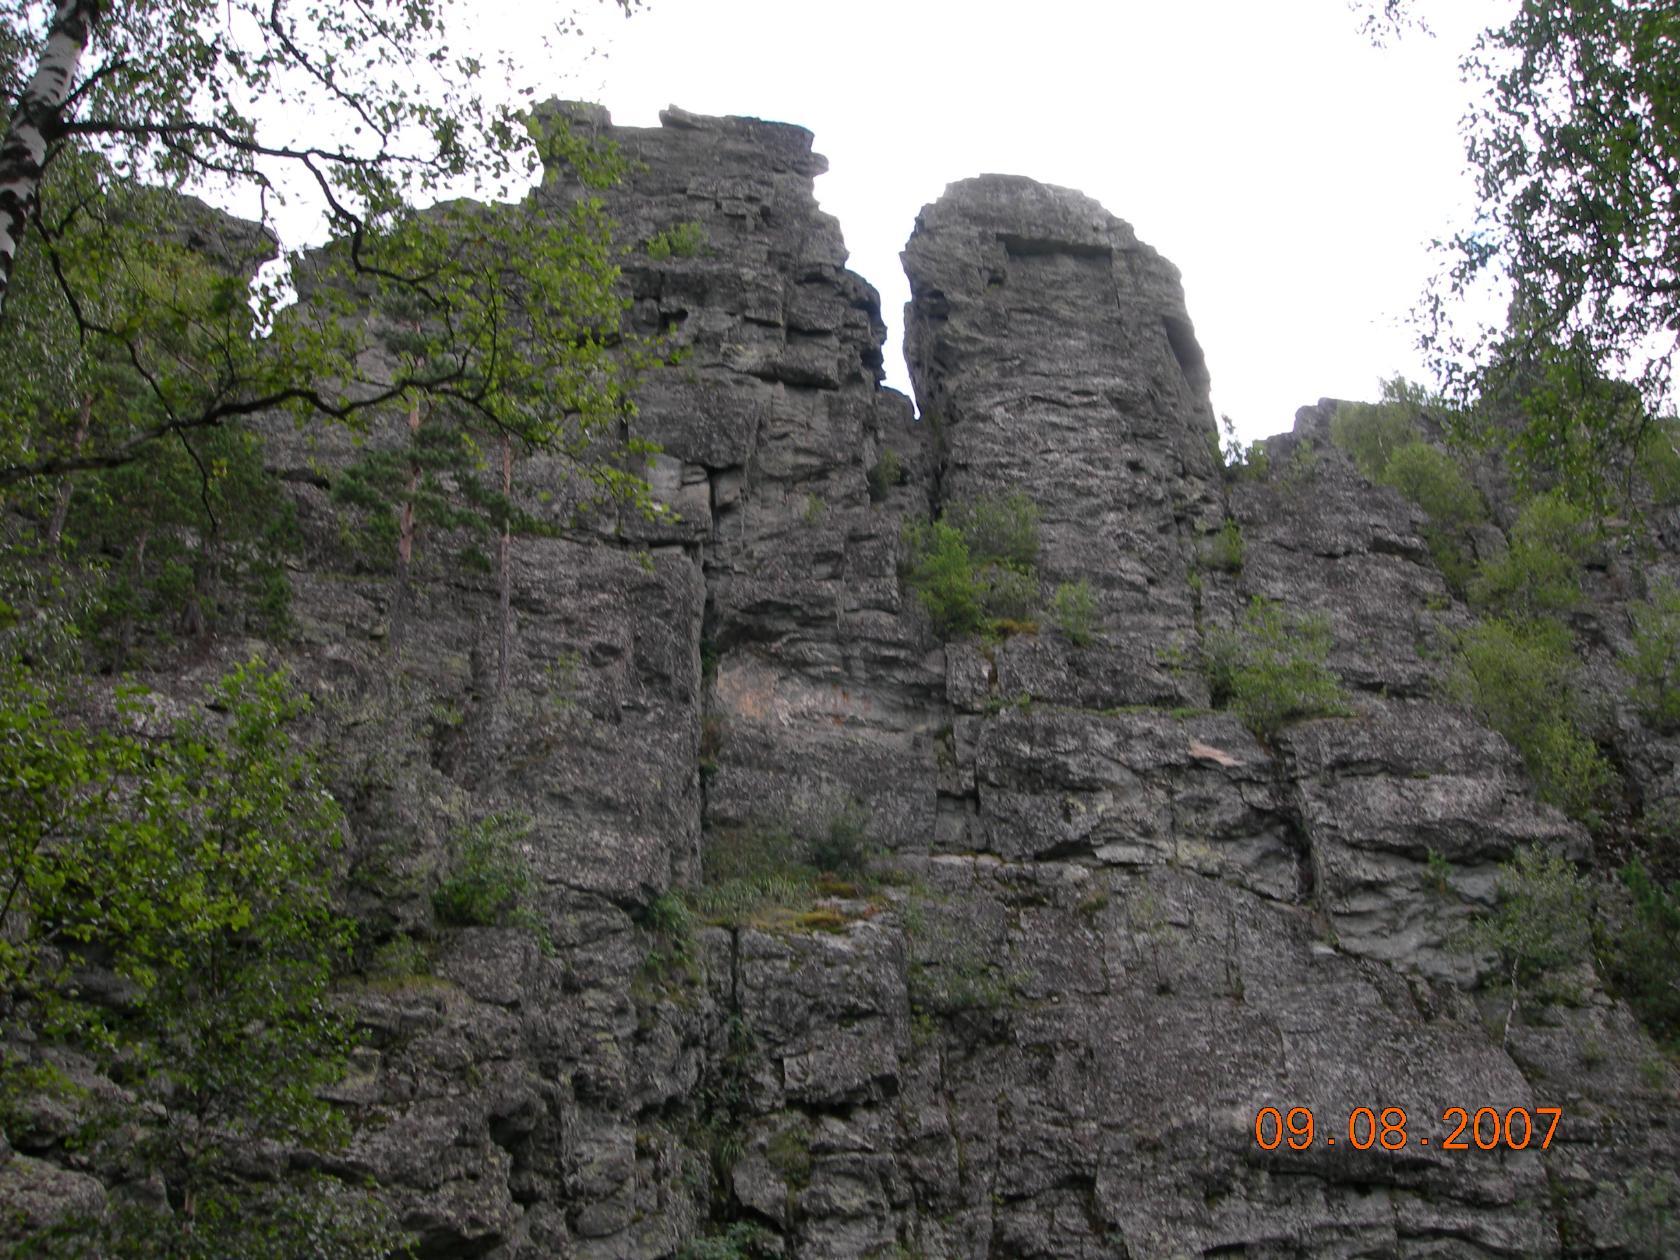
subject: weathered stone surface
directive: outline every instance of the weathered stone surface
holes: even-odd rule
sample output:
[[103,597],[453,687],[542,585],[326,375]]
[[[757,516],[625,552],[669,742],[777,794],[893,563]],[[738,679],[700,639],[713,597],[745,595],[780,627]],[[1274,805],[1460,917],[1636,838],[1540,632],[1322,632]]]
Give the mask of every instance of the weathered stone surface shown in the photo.
[[[1184,307],[1176,271],[1120,221],[1080,194],[1013,177],[985,176],[952,185],[941,200],[923,210],[904,256],[913,294],[907,313],[907,351],[923,414],[941,426],[942,456],[935,493],[940,503],[1019,489],[1038,503],[1043,519],[1043,571],[1048,583],[1087,579],[1099,594],[1102,629],[1126,637],[1118,656],[1133,663],[1190,643],[1194,613],[1188,579],[1196,534],[1218,526],[1223,514],[1205,365]],[[1159,703],[1160,678],[1118,703]]]
[[[634,425],[663,448],[648,476],[678,522],[608,521],[515,545],[508,687],[498,695],[495,583],[418,550],[401,653],[391,648],[395,579],[347,561],[327,490],[350,445],[303,450],[277,431],[270,461],[290,471],[311,555],[293,581],[297,635],[286,644],[218,643],[208,657],[148,679],[164,709],[190,711],[203,682],[256,647],[285,660],[318,704],[314,720],[352,830],[346,894],[363,927],[370,974],[342,994],[367,1036],[332,1095],[357,1124],[357,1139],[321,1166],[378,1184],[429,1255],[657,1260],[735,1222],[762,1225],[795,1257],[1649,1256],[1639,1180],[1680,1160],[1672,1078],[1629,1013],[1584,974],[1580,1006],[1510,1015],[1453,937],[1494,895],[1497,866],[1526,844],[1579,856],[1587,837],[1537,799],[1509,745],[1441,697],[1438,644],[1468,617],[1433,566],[1411,507],[1369,484],[1323,440],[1332,404],[1306,409],[1265,480],[1228,483],[1218,461],[1204,365],[1173,268],[1089,198],[1011,176],[962,181],[922,214],[909,247],[909,355],[921,416],[881,382],[880,310],[811,189],[826,164],[799,127],[666,111],[658,128],[613,128],[604,111],[555,106],[621,146],[630,174],[606,199],[626,245],[631,319],[643,332],[669,328],[690,358],[647,382]],[[1019,489],[1043,513],[1042,585],[1088,580],[1100,609],[1089,646],[1052,631],[942,644],[898,572],[901,529],[951,503]],[[1350,711],[1258,739],[1231,714],[1212,712],[1196,652],[1258,596],[1327,616]],[[797,844],[826,836],[837,818],[859,821],[888,880],[824,894],[812,915],[681,929],[671,907],[729,836],[761,829]],[[499,813],[527,820],[515,836],[535,879],[530,924],[479,928],[439,922],[431,897],[467,829]],[[97,1205],[117,1170],[72,1164],[62,1116],[0,1166],[0,1202],[37,1227],[48,1200]],[[1565,1122],[1551,1150],[1443,1150],[1451,1109],[1563,1107]],[[1616,737],[1642,793],[1680,797],[1680,743],[1615,712]],[[1604,672],[1628,640],[1623,559],[1597,571],[1591,668]],[[1405,1109],[1407,1148],[1357,1150],[1347,1127],[1358,1109]],[[578,497],[559,466],[527,460],[517,482],[559,524]],[[1257,1114],[1309,1108],[1319,1140],[1302,1150],[1256,1142]],[[1227,520],[1246,540],[1237,572],[1206,559]],[[655,257],[646,243],[691,224],[700,247]],[[523,211],[547,214],[576,192],[555,176]],[[889,449],[903,477],[868,480]]]
[[5,1215],[0,1217],[0,1243],[21,1245],[32,1235],[49,1228],[72,1216],[97,1216],[106,1206],[106,1188],[97,1177],[68,1169],[51,1162],[15,1152],[8,1145],[0,1149],[0,1203],[5,1205]]

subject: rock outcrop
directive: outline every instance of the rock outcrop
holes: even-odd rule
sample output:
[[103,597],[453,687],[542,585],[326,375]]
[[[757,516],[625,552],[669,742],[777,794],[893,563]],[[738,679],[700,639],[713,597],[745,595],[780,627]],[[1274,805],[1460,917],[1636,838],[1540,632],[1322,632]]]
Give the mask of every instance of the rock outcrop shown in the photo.
[[[276,648],[314,698],[356,839],[352,889],[373,941],[430,951],[429,974],[375,977],[351,995],[370,1039],[337,1092],[360,1134],[328,1167],[378,1182],[428,1255],[654,1260],[734,1220],[758,1223],[793,1257],[1652,1256],[1630,1186],[1680,1159],[1680,1104],[1645,1033],[1589,976],[1581,1003],[1503,1030],[1455,933],[1494,897],[1497,866],[1527,844],[1580,857],[1588,837],[1537,798],[1510,746],[1440,696],[1436,643],[1465,618],[1430,559],[1415,511],[1327,447],[1277,440],[1271,478],[1230,483],[1221,467],[1204,363],[1173,267],[1081,194],[997,175],[961,182],[923,212],[907,248],[909,358],[919,409],[883,386],[880,306],[812,192],[825,163],[799,127],[667,112],[659,129],[614,128],[601,112],[572,111],[628,158],[628,177],[607,199],[630,253],[623,274],[638,328],[673,329],[689,358],[647,384],[634,430],[663,448],[649,474],[680,519],[519,543],[510,689],[495,699],[494,584],[422,566],[400,665],[385,648],[392,580],[332,566],[333,506],[307,476],[293,480],[318,559],[293,577],[298,641]],[[941,644],[899,572],[902,527],[954,503],[1021,490],[1043,515],[1042,583],[1086,580],[1097,598],[1089,643],[1052,631]],[[1349,713],[1290,725],[1266,743],[1210,702],[1195,654],[1258,595],[1327,616]],[[873,890],[832,886],[814,918],[694,928],[685,946],[654,909],[702,879],[715,848],[743,836],[820,838],[842,818],[861,831],[885,876]],[[522,928],[443,928],[428,897],[451,833],[497,810],[524,814],[544,940]],[[1452,1109],[1563,1109],[1550,1149],[1443,1150]],[[1355,1110],[1405,1109],[1406,1149],[1356,1149],[1344,1138]],[[1316,1141],[1261,1149],[1255,1119],[1263,1107],[1311,1109]],[[147,680],[184,696],[252,645],[226,642],[190,672]],[[1239,570],[1209,565],[1207,551],[1231,520],[1247,542]],[[48,1141],[19,1159],[88,1190]],[[638,248],[685,224],[701,233],[693,252]],[[524,208],[541,215],[573,194],[555,177]],[[530,467],[521,482],[563,496],[559,470]],[[869,481],[890,448],[902,476]],[[275,462],[303,459],[276,436]]]

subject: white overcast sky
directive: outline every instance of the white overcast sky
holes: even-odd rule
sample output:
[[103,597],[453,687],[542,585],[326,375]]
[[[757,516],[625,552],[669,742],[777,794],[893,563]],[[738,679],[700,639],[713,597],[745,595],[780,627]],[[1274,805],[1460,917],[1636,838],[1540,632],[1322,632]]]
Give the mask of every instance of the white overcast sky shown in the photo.
[[840,219],[854,268],[880,290],[889,327],[888,383],[909,390],[900,352],[906,284],[898,257],[919,211],[952,181],[984,172],[1011,172],[1078,189],[1097,199],[1181,268],[1191,314],[1212,370],[1214,406],[1250,438],[1289,428],[1296,407],[1324,395],[1374,397],[1380,375],[1422,375],[1405,318],[1435,263],[1427,243],[1465,220],[1472,199],[1458,127],[1470,97],[1456,66],[1478,31],[1510,5],[1477,0],[1425,4],[1436,38],[1412,34],[1382,50],[1367,44],[1344,0],[1036,0],[997,5],[987,0],[655,0],[631,19],[585,10],[589,36],[606,54],[537,83],[538,93],[600,100],[619,124],[654,125],[663,106],[794,122],[811,129],[831,168],[815,185],[822,206]]

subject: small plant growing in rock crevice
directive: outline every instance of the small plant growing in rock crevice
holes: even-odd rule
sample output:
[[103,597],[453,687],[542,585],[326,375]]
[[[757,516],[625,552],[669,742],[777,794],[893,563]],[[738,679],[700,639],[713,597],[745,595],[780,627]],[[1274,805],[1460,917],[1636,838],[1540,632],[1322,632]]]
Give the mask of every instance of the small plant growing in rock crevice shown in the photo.
[[906,903],[902,919],[909,949],[906,972],[907,995],[911,1006],[914,1039],[924,1043],[932,1038],[938,1021],[969,1013],[998,1016],[1019,1005],[1022,974],[1005,968],[977,931],[975,923],[964,918],[957,906],[948,904],[944,897],[927,898],[915,896]]
[[758,1224],[738,1221],[723,1228],[720,1232],[691,1240],[678,1253],[678,1260],[766,1260],[783,1255],[781,1242],[773,1232]]
[[698,222],[689,221],[676,224],[670,228],[655,234],[647,243],[647,253],[650,258],[661,261],[674,257],[695,257],[705,244],[706,234],[703,225]]
[[1220,531],[1214,534],[1204,543],[1200,557],[1207,567],[1230,573],[1237,573],[1242,569],[1245,556],[1245,543],[1239,523],[1233,519],[1227,519]]
[[820,903],[826,898],[852,899],[870,894],[866,867],[871,851],[867,840],[868,814],[860,805],[849,804],[832,817],[826,830],[815,837],[801,837],[785,827],[737,827],[710,832],[703,851],[701,884],[682,893],[690,910],[698,920],[720,926],[802,931],[834,931],[846,928],[855,916]]
[[1269,738],[1290,722],[1319,716],[1345,716],[1348,711],[1340,683],[1325,664],[1332,641],[1327,621],[1322,615],[1305,616],[1289,613],[1275,604],[1256,596],[1236,628],[1210,631],[1201,650],[1214,705],[1234,710],[1258,737]]
[[695,949],[693,915],[686,901],[676,891],[666,891],[653,899],[632,916],[651,939],[632,985],[632,992],[641,997],[657,994],[668,995],[685,983],[698,983],[703,977]]
[[781,1129],[768,1140],[765,1153],[767,1161],[788,1185],[790,1192],[802,1191],[809,1186],[814,1163],[811,1147],[811,1136],[803,1120],[795,1118],[793,1122]]
[[669,943],[673,950],[680,955],[686,955],[692,942],[693,920],[686,903],[675,892],[667,891],[649,902],[638,917],[639,924],[657,938]]
[[867,475],[870,502],[881,503],[887,498],[894,487],[904,484],[908,481],[908,472],[898,454],[890,447],[886,447],[881,452],[876,462]]
[[904,534],[906,582],[927,610],[938,634],[947,639],[983,632],[998,633],[1002,622],[1028,623],[1040,604],[1036,566],[1039,550],[1039,510],[1026,495],[1018,493],[949,505],[939,521],[907,524]]
[[760,922],[773,913],[791,907],[808,908],[812,899],[811,887],[815,872],[803,864],[800,842],[786,830],[765,828],[718,829],[708,835],[702,856],[702,878],[699,886],[685,890],[684,896],[698,919],[723,926],[743,926]]
[[847,805],[832,818],[826,831],[811,842],[810,849],[811,862],[820,871],[847,878],[856,878],[864,873],[871,852],[867,834],[870,813],[855,802]]
[[440,921],[451,926],[517,926],[532,931],[547,948],[548,939],[545,925],[527,903],[536,886],[524,848],[533,826],[528,816],[504,812],[491,814],[459,832],[454,842],[449,873],[432,893],[433,908]]
[[1087,646],[1092,641],[1097,621],[1097,605],[1093,591],[1086,581],[1064,583],[1058,586],[1051,601],[1050,620],[1077,647]]
[[1138,965],[1141,971],[1142,943],[1147,943],[1154,991],[1157,996],[1171,995],[1175,989],[1163,965],[1161,953],[1162,943],[1177,935],[1177,929],[1170,924],[1162,904],[1152,890],[1146,888],[1126,902],[1125,919]]
[[1429,887],[1436,896],[1447,897],[1452,894],[1452,878],[1454,871],[1452,863],[1438,850],[1432,848],[1427,851],[1426,862],[1426,876]]
[[1285,489],[1296,494],[1304,493],[1310,484],[1317,479],[1320,469],[1320,457],[1312,440],[1303,437],[1295,446],[1282,472],[1282,483]]
[[728,737],[727,722],[721,713],[710,712],[702,719],[697,752],[699,773],[704,781],[717,773],[720,758]]

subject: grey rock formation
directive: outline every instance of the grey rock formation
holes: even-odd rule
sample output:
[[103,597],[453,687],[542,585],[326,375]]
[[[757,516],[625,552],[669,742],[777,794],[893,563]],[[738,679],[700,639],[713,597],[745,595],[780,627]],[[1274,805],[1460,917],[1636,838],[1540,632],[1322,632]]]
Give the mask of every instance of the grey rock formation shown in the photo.
[[[997,665],[1006,694],[1018,675],[1023,689],[1045,699],[1097,708],[1131,704],[1173,705],[1204,699],[1194,679],[1168,677],[1156,662],[1193,640],[1193,603],[1188,579],[1196,535],[1218,528],[1224,516],[1205,361],[1186,313],[1176,270],[1136,238],[1130,227],[1077,193],[1011,177],[989,176],[956,184],[922,214],[904,257],[914,296],[907,313],[907,352],[923,415],[946,435],[937,491],[942,501],[1019,488],[1038,503],[1044,520],[1042,567],[1049,582],[1087,579],[1098,593],[1107,651],[1100,663],[1065,657],[1046,662],[1042,645],[1021,644]],[[1060,685],[1063,695],[1042,694],[1045,684]]]
[[[1587,837],[1537,800],[1508,744],[1438,697],[1431,643],[1464,618],[1429,559],[1413,510],[1324,445],[1307,461],[1278,440],[1272,479],[1228,485],[1220,467],[1205,366],[1173,268],[1087,197],[1013,177],[963,181],[923,212],[907,249],[909,356],[920,413],[881,383],[880,307],[811,191],[825,164],[799,127],[668,111],[657,129],[614,128],[599,110],[572,115],[622,147],[631,174],[608,198],[626,245],[698,224],[696,251],[630,255],[623,273],[639,328],[673,328],[690,359],[648,383],[636,428],[664,448],[650,475],[681,520],[519,544],[512,686],[495,699],[494,584],[421,563],[411,635],[395,668],[385,642],[392,580],[332,565],[333,510],[318,487],[296,484],[318,557],[294,579],[298,640],[278,649],[314,698],[356,840],[350,886],[374,941],[423,944],[431,974],[372,977],[348,995],[370,1037],[336,1096],[360,1134],[328,1167],[379,1183],[428,1255],[655,1260],[732,1221],[757,1222],[796,1257],[1649,1256],[1629,1194],[1637,1173],[1676,1165],[1674,1089],[1639,1069],[1655,1051],[1628,1013],[1586,976],[1583,1002],[1510,1027],[1453,935],[1493,898],[1496,866],[1528,843],[1581,855]],[[1086,579],[1099,599],[1095,637],[1084,647],[1053,631],[941,645],[898,571],[902,527],[950,504],[1018,488],[1040,505],[1044,584]],[[651,909],[701,879],[708,852],[742,832],[818,838],[843,817],[858,818],[888,878],[871,892],[832,887],[815,921],[696,928],[684,959]],[[1267,744],[1210,703],[1196,648],[1258,595],[1327,614],[1351,714],[1292,725]],[[547,945],[526,929],[439,926],[428,898],[452,833],[498,809],[524,813]],[[1551,1150],[1442,1150],[1448,1107],[1564,1109]],[[37,1218],[43,1199],[103,1194],[49,1142],[0,1164],[0,1197]],[[1262,1107],[1311,1109],[1318,1141],[1264,1151],[1254,1128]],[[1404,1108],[1407,1149],[1353,1149],[1350,1114]],[[226,642],[192,671],[148,680],[181,698],[252,645]],[[1210,568],[1202,556],[1228,520],[1248,541],[1240,572]],[[867,476],[891,448],[905,476],[872,492]],[[573,194],[556,176],[525,207],[540,215]],[[531,467],[520,481],[565,496],[558,472]]]

